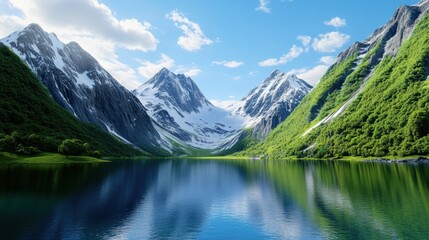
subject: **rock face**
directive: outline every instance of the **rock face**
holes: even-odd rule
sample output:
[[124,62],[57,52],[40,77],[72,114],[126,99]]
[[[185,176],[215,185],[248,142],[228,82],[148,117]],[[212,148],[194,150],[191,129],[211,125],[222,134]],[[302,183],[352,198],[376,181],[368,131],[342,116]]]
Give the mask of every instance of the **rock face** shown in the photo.
[[54,34],[47,34],[39,25],[31,24],[22,31],[16,32],[0,41],[6,45],[14,51],[32,70],[47,88],[54,99],[64,108],[81,120],[87,122],[94,123],[112,134],[145,150],[151,150],[162,145],[160,137],[144,107],[133,94],[118,83],[91,55],[86,52],[76,43],[63,44]]
[[373,49],[379,44],[382,45],[373,56],[371,60],[371,65],[374,66],[378,64],[383,57],[396,55],[403,42],[409,38],[413,31],[415,26],[428,10],[429,8],[429,1],[425,0],[421,0],[419,4],[411,6],[401,6],[395,13],[392,19],[386,24],[378,29],[363,42],[357,42],[338,56],[337,63],[341,62],[351,56],[356,52],[359,52],[363,56],[365,55]]
[[234,145],[237,140],[237,136],[241,134],[242,120],[231,117],[229,112],[221,109],[214,106],[206,99],[192,79],[182,74],[174,74],[164,67],[161,71],[133,92],[147,109],[149,114],[160,126],[158,129],[164,140],[170,142],[170,151],[174,151],[178,148],[189,153],[189,149],[202,149],[217,152],[224,150]]
[[308,83],[292,74],[283,73],[277,70],[263,81],[261,85],[251,91],[248,96],[239,101],[238,103],[231,106],[230,108],[236,116],[240,116],[246,119],[246,127],[252,128],[252,136],[258,139],[264,139],[269,133],[272,130],[285,120],[298,105],[305,96],[310,92],[312,88]]

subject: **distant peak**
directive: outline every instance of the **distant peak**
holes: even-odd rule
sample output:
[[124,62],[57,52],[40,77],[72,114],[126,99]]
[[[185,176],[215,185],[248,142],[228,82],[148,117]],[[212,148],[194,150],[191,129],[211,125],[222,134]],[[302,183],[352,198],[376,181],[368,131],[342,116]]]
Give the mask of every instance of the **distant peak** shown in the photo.
[[41,32],[45,32],[41,27],[41,26],[35,23],[32,23],[30,24],[26,27],[25,27],[24,31],[30,31]]
[[171,73],[171,71],[165,67],[164,67],[158,72],[161,73]]
[[270,76],[274,77],[280,74],[281,74],[283,73],[279,70],[277,70],[273,71],[270,75]]

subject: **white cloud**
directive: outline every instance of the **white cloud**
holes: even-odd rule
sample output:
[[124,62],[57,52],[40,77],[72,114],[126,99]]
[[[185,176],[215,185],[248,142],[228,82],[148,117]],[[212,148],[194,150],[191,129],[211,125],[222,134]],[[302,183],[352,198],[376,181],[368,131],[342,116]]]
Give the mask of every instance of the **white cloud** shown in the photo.
[[332,32],[324,34],[320,34],[319,37],[314,39],[312,45],[314,50],[318,52],[334,52],[339,48],[340,48],[349,40],[350,36],[347,35],[339,32],[334,31],[336,32]]
[[269,0],[259,0],[259,5],[256,9],[257,11],[261,11],[266,13],[270,13],[271,11],[271,9],[267,6],[271,3],[270,2]]
[[312,38],[310,36],[306,36],[300,35],[302,36],[298,36],[297,38],[301,43],[303,46],[307,47],[311,42]]
[[320,80],[332,64],[334,64],[336,60],[334,57],[330,56],[325,56],[320,59],[320,63],[322,63],[310,69],[304,68],[292,70],[288,73],[295,74],[300,78],[308,82],[310,85],[315,86],[319,83]]
[[195,67],[187,68],[183,66],[179,66],[175,71],[175,72],[183,74],[189,77],[193,77],[198,76],[201,72],[201,70]]
[[346,24],[347,24],[345,19],[342,19],[338,17],[335,17],[328,21],[325,21],[324,24],[330,26],[335,27],[337,28],[346,26]]
[[331,64],[335,63],[336,59],[335,57],[329,56],[323,56],[320,60],[320,62],[324,64],[325,65],[333,65]]
[[25,19],[17,16],[11,15],[0,15],[0,38],[4,37],[15,31],[19,29],[23,29],[29,22]]
[[155,63],[147,61],[143,61],[141,62],[142,66],[138,68],[138,71],[140,75],[147,79],[151,78],[163,68],[167,68],[171,69],[174,66],[175,60],[164,54],[161,54],[161,59],[155,62]]
[[181,13],[174,9],[173,11],[166,15],[166,17],[174,22],[176,27],[180,28],[183,32],[185,36],[180,36],[177,42],[178,45],[184,49],[191,52],[199,50],[202,46],[209,45],[213,43],[213,41],[205,36],[200,27],[197,23],[191,21],[187,18]]
[[281,65],[286,63],[300,56],[304,51],[304,49],[295,45],[294,44],[287,54],[285,54],[279,58],[272,58],[259,62],[259,66],[264,67],[268,67]]
[[116,18],[111,10],[105,5],[95,0],[75,0],[71,1],[65,0],[55,0],[57,1],[47,0],[28,1],[20,0],[9,0],[10,6],[22,12],[26,19],[36,22],[49,29],[59,34],[66,32],[73,32],[79,34],[83,34],[97,38],[110,41],[121,47],[132,50],[147,51],[152,51],[157,49],[158,41],[150,31],[151,25],[146,22],[142,23],[135,19],[125,19],[121,20]]
[[305,70],[300,72],[297,76],[302,79],[309,83],[310,85],[315,86],[318,84],[321,78],[326,72],[328,70],[329,66],[325,65],[317,65],[317,66],[311,69],[303,69]]
[[213,61],[212,64],[217,65],[222,65],[229,68],[236,68],[244,64],[243,62],[239,61]]

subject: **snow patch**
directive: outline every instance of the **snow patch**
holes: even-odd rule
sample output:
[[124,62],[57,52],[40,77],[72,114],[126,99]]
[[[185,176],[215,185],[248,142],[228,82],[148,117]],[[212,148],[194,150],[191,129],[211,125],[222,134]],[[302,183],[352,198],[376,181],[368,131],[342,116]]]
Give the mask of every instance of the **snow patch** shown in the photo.
[[93,88],[95,84],[94,80],[90,79],[87,74],[89,73],[85,72],[84,73],[78,74],[77,74],[75,78],[78,85],[84,85],[90,88],[91,89]]

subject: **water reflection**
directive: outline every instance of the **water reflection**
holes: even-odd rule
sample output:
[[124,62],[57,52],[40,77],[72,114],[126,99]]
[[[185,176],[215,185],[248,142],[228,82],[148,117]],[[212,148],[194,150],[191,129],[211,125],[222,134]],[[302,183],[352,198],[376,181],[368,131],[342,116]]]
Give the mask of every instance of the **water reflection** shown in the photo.
[[410,165],[367,163],[330,162],[248,161],[201,161],[169,160],[165,161],[129,161],[99,165],[47,166],[43,167],[11,166],[0,168],[0,229],[3,239],[226,239],[319,239],[323,238],[358,239],[404,238],[421,239],[429,237],[429,167],[425,165]]

